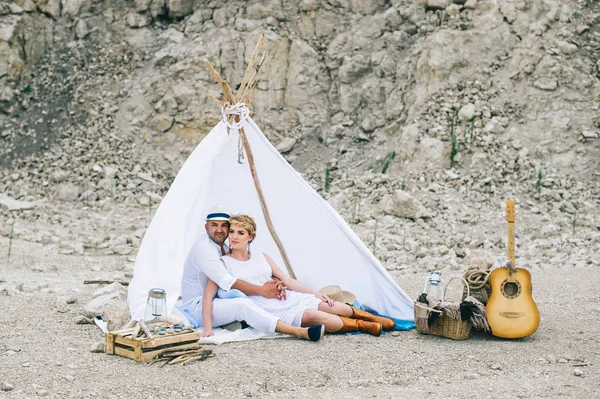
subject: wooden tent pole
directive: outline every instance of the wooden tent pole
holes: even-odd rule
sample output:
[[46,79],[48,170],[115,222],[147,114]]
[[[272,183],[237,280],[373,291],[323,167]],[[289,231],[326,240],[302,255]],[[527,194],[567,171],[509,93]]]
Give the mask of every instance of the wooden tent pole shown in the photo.
[[216,79],[222,89],[226,99],[226,101],[230,103],[230,105],[235,105],[235,98],[227,82],[223,79],[219,73],[207,59],[205,59],[204,62],[207,67]]
[[244,89],[248,83],[250,79],[252,70],[254,69],[254,65],[260,49],[265,39],[265,35],[263,32],[260,36],[256,45],[253,53],[250,59],[247,67],[241,82],[240,86],[236,95],[236,99],[238,102],[242,99],[241,95],[244,93]]
[[[273,225],[256,170],[252,151],[243,128],[238,130],[246,153],[250,169],[254,184],[268,229],[278,248],[290,277],[295,279],[296,277],[284,247]],[[206,58],[204,62],[208,69],[215,77],[222,89],[227,102],[233,105],[242,98],[235,97],[227,82],[221,76]],[[251,73],[260,48],[264,40],[264,34],[261,36],[252,56],[237,94],[238,96],[247,94],[245,87],[250,79]],[[252,78],[250,83],[254,82],[262,65],[263,58],[260,62],[258,68]],[[230,116],[235,118],[239,122],[239,116]]]
[[281,241],[274,227],[268,210],[255,167],[253,155],[245,133],[243,129],[240,129],[239,133],[242,138],[247,157],[254,183],[265,219],[269,231],[279,250],[290,277],[296,279],[296,276],[291,266],[289,259]]
[[244,89],[243,93],[241,95],[241,102],[244,102],[248,108],[251,108],[251,98],[254,90],[258,83],[258,77],[260,73],[261,68],[266,56],[266,52],[265,52],[256,66],[255,71],[252,77]]

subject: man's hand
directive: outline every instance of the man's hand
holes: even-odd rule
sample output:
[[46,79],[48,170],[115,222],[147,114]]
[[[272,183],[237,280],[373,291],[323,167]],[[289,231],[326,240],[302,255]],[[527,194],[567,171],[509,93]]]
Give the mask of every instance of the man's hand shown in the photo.
[[267,282],[262,286],[262,296],[266,298],[279,298],[279,293],[280,291],[278,285],[272,280],[271,280]]
[[286,288],[284,284],[279,279],[275,278],[263,284],[263,290],[262,296],[266,298],[276,298],[280,300],[286,300]]

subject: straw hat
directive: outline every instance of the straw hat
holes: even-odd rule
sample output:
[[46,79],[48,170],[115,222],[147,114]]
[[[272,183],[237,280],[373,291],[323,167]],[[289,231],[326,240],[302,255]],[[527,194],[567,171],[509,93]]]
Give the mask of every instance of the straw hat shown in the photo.
[[326,286],[319,290],[319,292],[326,295],[332,299],[341,302],[345,303],[352,304],[356,301],[356,295],[348,291],[343,291],[341,287],[336,285],[329,285],[331,286]]

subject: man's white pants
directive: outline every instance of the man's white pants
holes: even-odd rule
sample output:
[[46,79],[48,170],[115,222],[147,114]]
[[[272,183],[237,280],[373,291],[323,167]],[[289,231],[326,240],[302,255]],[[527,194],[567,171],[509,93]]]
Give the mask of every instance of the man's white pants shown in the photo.
[[[213,299],[212,324],[213,327],[219,327],[237,321],[244,321],[249,325],[257,330],[271,333],[275,332],[277,322],[278,318],[264,310],[247,298],[228,298],[224,299],[218,298]],[[204,324],[202,318],[202,306],[200,301],[194,310],[192,315],[200,325]]]

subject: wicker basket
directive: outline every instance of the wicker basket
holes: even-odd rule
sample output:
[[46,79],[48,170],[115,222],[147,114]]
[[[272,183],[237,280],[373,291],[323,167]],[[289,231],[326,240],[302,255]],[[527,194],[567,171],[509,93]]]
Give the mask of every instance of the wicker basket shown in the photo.
[[[414,306],[415,322],[417,331],[421,333],[439,336],[456,340],[463,340],[468,339],[472,325],[467,321],[456,320],[448,317],[441,311],[430,308],[419,302],[415,302]],[[427,323],[430,312],[436,312],[440,313],[440,316],[430,328]],[[469,294],[469,288],[467,283],[462,277],[454,277],[448,281],[444,294],[449,284],[456,279],[460,279],[463,283],[467,290],[467,297]]]

